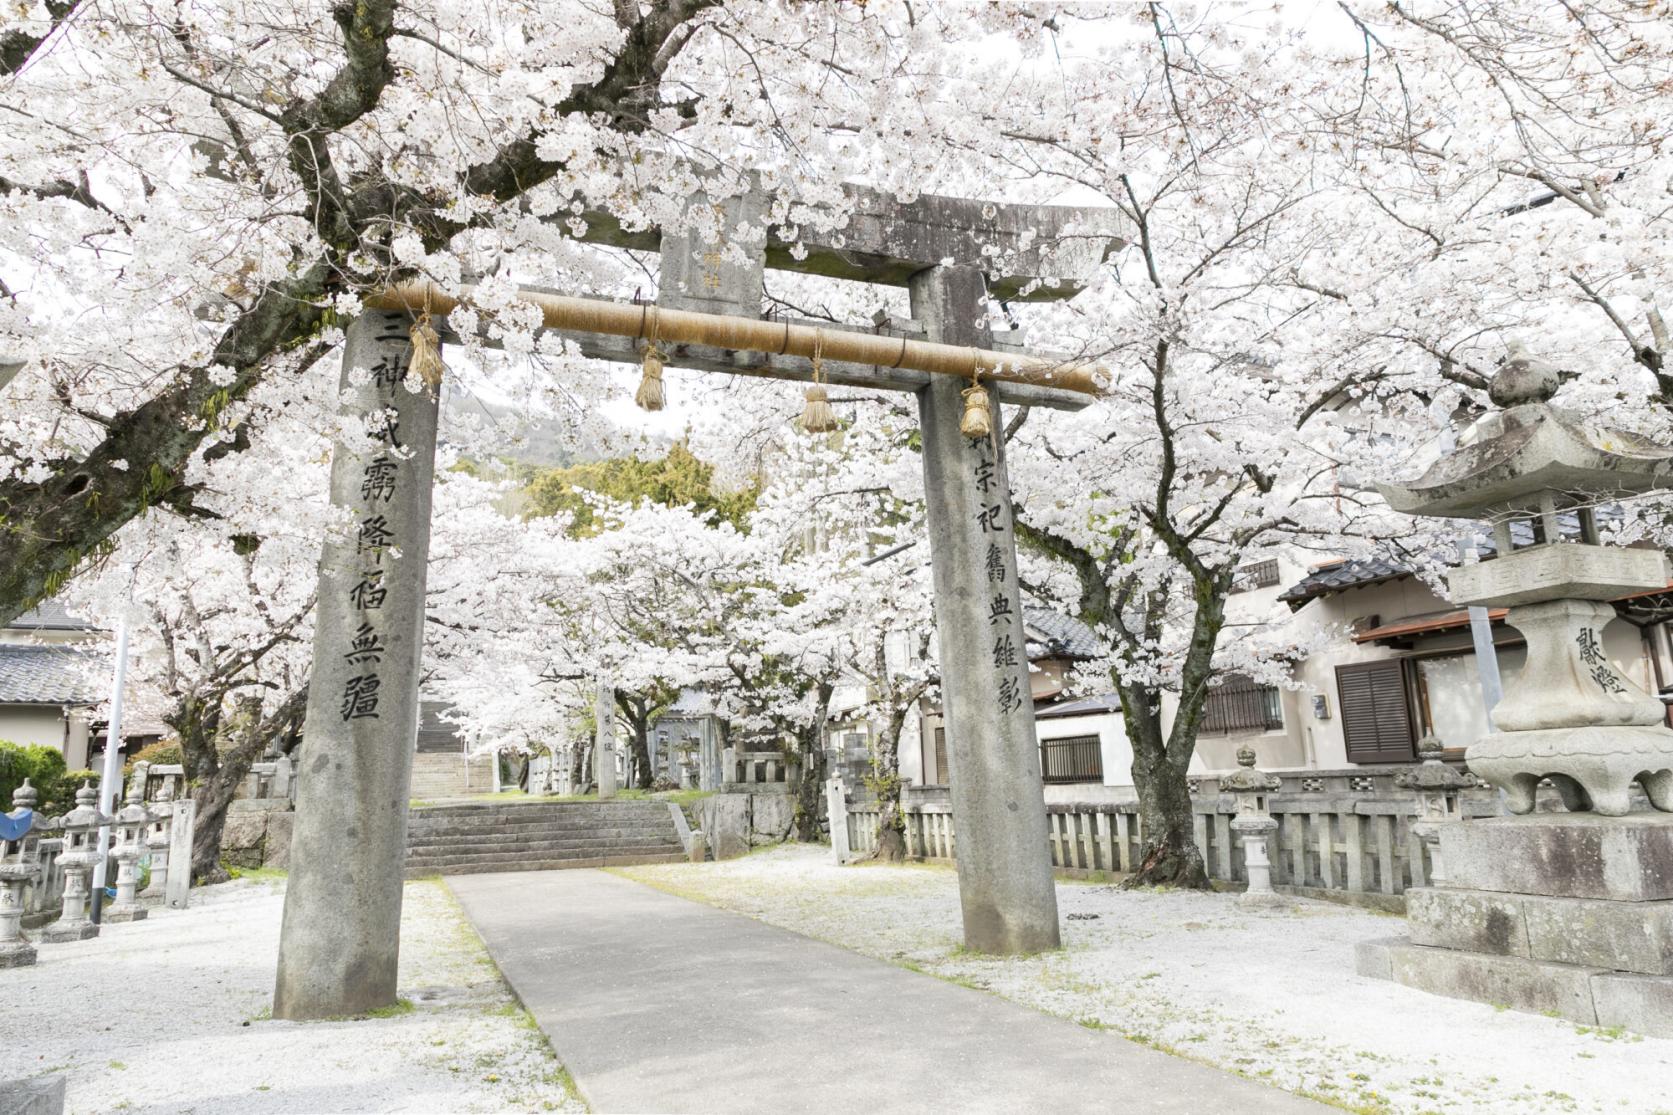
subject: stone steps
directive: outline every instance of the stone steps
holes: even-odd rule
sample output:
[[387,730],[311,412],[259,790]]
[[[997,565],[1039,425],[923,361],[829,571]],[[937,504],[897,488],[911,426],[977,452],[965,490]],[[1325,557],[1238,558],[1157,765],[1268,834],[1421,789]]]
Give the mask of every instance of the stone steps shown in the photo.
[[624,836],[585,834],[559,838],[528,840],[503,838],[473,843],[454,843],[444,842],[409,844],[407,853],[408,859],[441,857],[488,856],[506,854],[555,852],[561,853],[575,849],[651,848],[678,850],[681,846],[677,838],[655,833],[644,833]]
[[569,836],[596,836],[607,839],[619,839],[637,836],[664,836],[673,834],[672,826],[665,817],[663,825],[636,823],[629,825],[586,825],[569,822],[540,825],[494,826],[450,826],[445,828],[409,831],[408,848],[423,843],[470,844],[508,839],[527,840],[559,839]]
[[576,802],[465,804],[414,808],[409,821],[405,873],[408,878],[432,874],[456,874],[612,866],[640,863],[680,862],[686,858],[669,806],[661,801],[600,803]]
[[501,860],[483,859],[461,864],[441,866],[407,866],[404,876],[409,879],[438,874],[447,875],[576,869],[686,862],[687,858],[684,852],[625,855],[593,856],[546,860],[532,860],[522,857]]

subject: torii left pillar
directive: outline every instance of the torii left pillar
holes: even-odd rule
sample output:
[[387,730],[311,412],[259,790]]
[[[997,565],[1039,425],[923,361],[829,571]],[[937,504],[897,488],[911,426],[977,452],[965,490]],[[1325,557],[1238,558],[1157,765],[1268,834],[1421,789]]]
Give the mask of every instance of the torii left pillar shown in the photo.
[[349,328],[343,358],[344,417],[363,420],[373,436],[336,445],[331,468],[331,503],[336,519],[323,548],[307,711],[273,1012],[275,1018],[298,1020],[359,1015],[395,1004],[408,800],[416,737],[438,400],[430,390],[410,391],[405,384],[411,353],[407,315],[367,312]]

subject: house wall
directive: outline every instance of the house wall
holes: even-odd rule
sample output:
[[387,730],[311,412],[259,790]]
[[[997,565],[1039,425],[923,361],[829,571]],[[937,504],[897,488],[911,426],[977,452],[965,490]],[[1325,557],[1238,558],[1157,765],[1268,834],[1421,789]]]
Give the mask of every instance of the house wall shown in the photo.
[[[67,719],[63,707],[55,705],[9,705],[0,705],[0,740],[21,745],[40,745],[66,751],[67,735]],[[73,757],[66,753],[66,766],[73,768],[77,765],[68,761]],[[81,755],[85,759],[85,731],[83,731],[83,743]]]
[[[1349,663],[1464,651],[1464,659],[1455,676],[1457,687],[1449,702],[1454,720],[1463,716],[1469,704],[1480,700],[1471,636],[1467,629],[1416,638],[1411,649],[1356,642],[1346,633],[1355,620],[1375,616],[1387,624],[1402,617],[1450,611],[1454,607],[1413,576],[1344,592],[1312,600],[1290,618],[1286,629],[1303,645],[1324,635],[1334,636],[1295,667],[1292,675],[1302,688],[1285,696],[1285,754],[1303,758],[1296,764],[1327,769],[1349,766],[1340,713],[1335,668]],[[1603,648],[1619,672],[1654,693],[1653,676],[1638,629],[1618,618],[1603,628]],[[1524,658],[1520,635],[1506,625],[1493,625],[1503,685],[1508,692]],[[1327,717],[1315,718],[1311,706],[1315,693],[1327,696]],[[1466,746],[1469,739],[1442,740],[1449,746]],[[1269,763],[1263,746],[1257,746],[1263,766]]]

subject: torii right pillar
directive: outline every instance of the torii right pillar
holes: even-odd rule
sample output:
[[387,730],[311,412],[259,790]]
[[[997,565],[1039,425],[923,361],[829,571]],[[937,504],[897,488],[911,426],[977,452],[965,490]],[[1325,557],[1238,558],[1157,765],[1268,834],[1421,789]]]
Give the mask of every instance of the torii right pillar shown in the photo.
[[[1004,457],[1002,417],[992,394],[993,434],[985,439],[965,438],[960,431],[965,381],[936,375],[918,394],[947,745],[965,947],[987,954],[1027,954],[1058,948],[1060,935],[1016,564],[1014,523]],[[910,279],[912,316],[924,325],[929,341],[989,348],[985,284],[979,268],[937,265]]]

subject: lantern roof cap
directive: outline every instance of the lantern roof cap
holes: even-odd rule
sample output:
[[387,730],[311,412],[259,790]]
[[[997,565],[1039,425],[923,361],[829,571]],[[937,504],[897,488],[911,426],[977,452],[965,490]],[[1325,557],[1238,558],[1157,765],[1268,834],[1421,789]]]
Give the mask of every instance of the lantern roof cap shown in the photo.
[[1489,414],[1476,423],[1470,442],[1439,458],[1416,480],[1376,485],[1394,510],[1413,515],[1490,518],[1499,512],[1528,505],[1543,491],[1563,493],[1571,504],[1595,502],[1598,497],[1641,492],[1673,486],[1673,450],[1636,435],[1595,425],[1550,404],[1560,379],[1554,366],[1532,357],[1519,343],[1511,343],[1510,354],[1493,379],[1489,395],[1503,409]]

